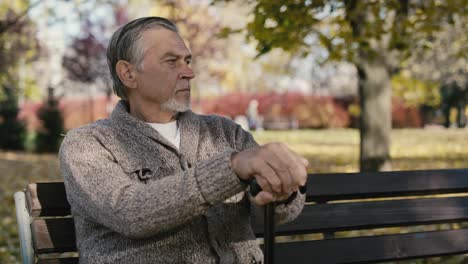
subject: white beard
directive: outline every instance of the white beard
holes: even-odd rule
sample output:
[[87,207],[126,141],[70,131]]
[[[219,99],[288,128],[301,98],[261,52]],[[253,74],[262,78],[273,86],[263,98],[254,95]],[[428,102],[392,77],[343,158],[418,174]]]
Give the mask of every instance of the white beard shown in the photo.
[[180,103],[173,97],[161,105],[161,109],[165,111],[170,111],[178,113],[179,112],[184,112],[190,110],[191,108],[190,98],[185,102]]

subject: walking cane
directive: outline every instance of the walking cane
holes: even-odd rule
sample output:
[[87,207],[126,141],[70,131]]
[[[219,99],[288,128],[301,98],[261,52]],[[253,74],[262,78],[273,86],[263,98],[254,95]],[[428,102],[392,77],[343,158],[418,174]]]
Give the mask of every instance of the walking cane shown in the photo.
[[[264,258],[265,264],[274,264],[274,257],[275,235],[275,209],[277,203],[273,202],[266,205],[264,213]],[[260,186],[259,186],[254,177],[250,183],[250,191],[252,196],[256,196],[261,190]],[[306,192],[306,185],[300,186],[299,190],[302,194]]]

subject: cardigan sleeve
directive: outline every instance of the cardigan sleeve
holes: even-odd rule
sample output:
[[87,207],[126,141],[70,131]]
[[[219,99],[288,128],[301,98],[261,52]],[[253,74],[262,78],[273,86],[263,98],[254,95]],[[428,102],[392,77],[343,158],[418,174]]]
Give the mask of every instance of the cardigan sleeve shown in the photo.
[[[276,206],[275,213],[275,220],[277,224],[282,224],[294,220],[301,212],[303,208],[305,201],[305,194],[297,193],[293,199],[287,203]],[[241,151],[253,147],[258,146],[258,144],[250,133],[244,130],[238,125],[236,129],[236,150]],[[251,210],[256,222],[263,223],[263,209],[256,206],[251,205]],[[246,194],[250,197],[250,193]]]
[[142,238],[149,237],[176,227],[206,212],[212,204],[223,201],[244,190],[244,185],[230,168],[230,158],[234,150],[227,150],[184,171],[145,184],[131,180],[126,174],[92,129],[77,129],[69,132],[63,142],[59,153],[62,172],[67,192],[67,197],[72,207],[72,213],[81,214],[85,217],[112,230],[130,238]]

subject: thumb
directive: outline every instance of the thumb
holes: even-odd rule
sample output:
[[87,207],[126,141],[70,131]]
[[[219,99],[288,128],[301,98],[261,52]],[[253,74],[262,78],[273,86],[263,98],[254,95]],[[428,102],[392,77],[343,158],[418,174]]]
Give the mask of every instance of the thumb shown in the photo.
[[264,191],[260,191],[256,196],[252,198],[252,202],[257,206],[263,206],[276,200],[274,196],[269,192]]

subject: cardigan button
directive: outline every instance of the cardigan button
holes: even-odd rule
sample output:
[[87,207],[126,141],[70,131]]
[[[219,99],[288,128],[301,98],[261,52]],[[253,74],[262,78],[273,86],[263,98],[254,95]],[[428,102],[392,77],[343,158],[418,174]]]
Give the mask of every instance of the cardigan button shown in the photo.
[[261,261],[257,262],[257,261],[253,256],[250,263],[251,264],[261,264],[262,262]]

